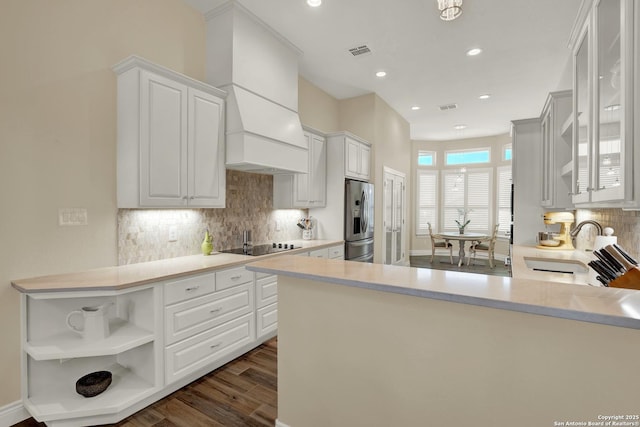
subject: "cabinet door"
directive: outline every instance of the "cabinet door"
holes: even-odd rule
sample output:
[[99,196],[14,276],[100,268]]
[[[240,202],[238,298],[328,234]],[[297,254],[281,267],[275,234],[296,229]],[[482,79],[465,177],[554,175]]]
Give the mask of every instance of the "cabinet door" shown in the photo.
[[594,128],[593,171],[592,178],[594,183],[592,197],[593,202],[620,200],[624,199],[624,187],[626,183],[624,177],[624,153],[623,149],[625,138],[624,126],[625,104],[624,99],[625,75],[624,68],[625,62],[622,53],[622,47],[626,40],[625,35],[621,33],[621,0],[600,0],[595,9],[595,48],[596,52],[594,64],[596,75],[600,77],[595,79],[596,87],[594,94],[596,99],[593,118]]
[[311,196],[309,192],[312,172],[311,166],[312,148],[311,139],[312,141],[312,135],[308,132],[305,131],[304,134],[308,150],[309,166],[309,173],[305,174],[295,174],[293,180],[293,207],[308,207]]
[[225,207],[225,184],[223,118],[224,105],[222,99],[202,91],[190,88],[188,92],[189,108],[188,113],[188,169],[189,173],[188,186],[188,205],[196,207]]
[[370,147],[361,143],[359,153],[360,173],[360,177],[365,180],[370,180]]
[[573,135],[573,193],[572,200],[574,204],[589,202],[591,187],[590,174],[591,168],[590,164],[591,160],[591,136],[590,119],[591,115],[589,81],[589,68],[590,56],[589,27],[587,26],[584,31],[582,37],[574,54],[574,117],[573,124],[574,128]]
[[326,206],[326,142],[325,138],[315,135],[311,135],[309,146],[310,148],[309,157],[310,161],[309,168],[310,172],[309,187],[309,205],[313,207]]
[[141,74],[141,101],[140,156],[140,206],[148,207],[155,206],[182,206],[186,204],[187,190],[187,86],[143,70]]
[[359,157],[359,149],[360,143],[347,137],[345,139],[345,174],[347,177],[359,179],[360,178]]

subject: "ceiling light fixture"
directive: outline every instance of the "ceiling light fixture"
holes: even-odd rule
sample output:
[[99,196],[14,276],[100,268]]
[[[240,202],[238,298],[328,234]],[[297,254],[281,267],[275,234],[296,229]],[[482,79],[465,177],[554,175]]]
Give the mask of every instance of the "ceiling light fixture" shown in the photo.
[[321,5],[322,4],[322,0],[307,0],[307,4],[312,7],[317,7]]
[[469,50],[466,53],[467,56],[475,56],[481,53],[482,51],[482,49],[478,48],[473,48]]
[[492,96],[489,94],[484,94],[479,96],[479,99],[484,100],[488,99]]
[[413,106],[412,105],[411,110],[419,110],[422,108],[419,106]]
[[438,0],[438,8],[440,12],[440,18],[445,21],[450,21],[455,19],[459,17],[462,13],[462,0]]
[[379,71],[374,74],[378,77],[385,77],[387,73],[384,71]]

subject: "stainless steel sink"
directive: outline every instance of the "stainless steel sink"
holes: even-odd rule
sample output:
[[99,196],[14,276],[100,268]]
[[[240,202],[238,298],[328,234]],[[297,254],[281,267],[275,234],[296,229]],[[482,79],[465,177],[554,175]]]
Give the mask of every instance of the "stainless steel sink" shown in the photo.
[[577,260],[565,259],[557,259],[537,257],[524,257],[525,264],[529,268],[536,271],[554,272],[571,274],[580,273],[588,273],[588,267],[583,263]]

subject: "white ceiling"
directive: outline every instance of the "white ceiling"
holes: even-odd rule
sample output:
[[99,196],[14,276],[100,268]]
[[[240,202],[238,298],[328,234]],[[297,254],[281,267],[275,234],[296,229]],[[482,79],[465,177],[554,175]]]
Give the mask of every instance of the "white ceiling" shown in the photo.
[[[412,139],[429,140],[450,140],[509,133],[510,121],[539,116],[548,92],[570,88],[570,79],[564,78],[570,65],[569,36],[582,0],[464,0],[462,17],[446,23],[438,18],[437,0],[324,0],[321,7],[311,9],[304,0],[239,0],[240,3],[303,51],[298,69],[302,76],[334,97],[340,99],[375,92],[410,123]],[[183,0],[204,14],[223,0]],[[364,44],[370,47],[372,54],[353,57],[347,49]],[[483,54],[473,57],[466,56],[464,52],[473,47],[483,48]],[[438,105],[457,103],[459,109],[441,112]],[[385,70],[388,75],[382,79],[374,76],[377,70]],[[479,100],[478,96],[487,93],[492,94],[489,100]],[[468,125],[465,130],[454,130],[453,126],[459,124]],[[410,110],[413,104],[422,107],[417,111]],[[563,79],[566,87],[559,87]]]

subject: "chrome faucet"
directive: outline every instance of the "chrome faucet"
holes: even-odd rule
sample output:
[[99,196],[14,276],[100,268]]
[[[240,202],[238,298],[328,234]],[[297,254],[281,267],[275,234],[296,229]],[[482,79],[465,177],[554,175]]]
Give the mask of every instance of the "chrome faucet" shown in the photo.
[[581,230],[584,225],[590,224],[596,227],[597,231],[597,235],[603,235],[603,229],[601,225],[597,222],[593,220],[587,220],[580,222],[574,229],[570,231],[570,235],[572,239],[575,239]]

